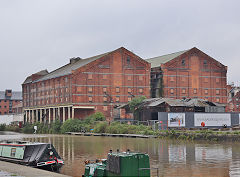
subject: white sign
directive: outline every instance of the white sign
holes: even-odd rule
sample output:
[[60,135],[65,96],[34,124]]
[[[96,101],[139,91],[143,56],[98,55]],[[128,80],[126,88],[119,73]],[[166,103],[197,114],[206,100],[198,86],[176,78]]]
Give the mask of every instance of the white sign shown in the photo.
[[168,127],[185,127],[185,113],[168,113]]
[[203,113],[197,113],[195,114],[194,115],[194,126],[201,126],[201,123],[204,122],[205,124],[205,126],[222,126],[224,125],[231,126],[231,118],[230,114],[226,113],[227,114],[219,114]]
[[240,113],[239,115],[239,126],[240,124]]

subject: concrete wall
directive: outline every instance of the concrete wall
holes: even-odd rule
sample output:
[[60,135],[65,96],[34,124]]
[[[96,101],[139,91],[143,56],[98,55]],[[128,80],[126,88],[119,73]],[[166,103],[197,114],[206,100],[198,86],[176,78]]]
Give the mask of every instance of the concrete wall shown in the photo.
[[[179,113],[185,115],[185,126],[181,126],[181,127],[192,128],[196,127],[200,127],[200,125],[198,126],[195,125],[196,117],[200,115],[204,116],[208,119],[213,120],[215,120],[215,124],[214,121],[206,122],[206,121],[204,122],[206,126],[205,127],[213,128],[216,127],[222,127],[223,123],[224,124],[228,125],[228,121],[226,122],[227,117],[229,116],[230,118],[230,123],[228,127],[240,124],[239,117],[239,113],[198,113],[190,112],[187,112],[183,113]],[[158,112],[158,120],[161,121],[162,121],[163,127],[170,127],[169,124],[169,114],[171,114],[172,113],[162,112]],[[180,127],[180,125],[176,125],[175,127]],[[219,118],[219,120],[215,119],[218,118]],[[223,119],[225,120],[222,120]]]

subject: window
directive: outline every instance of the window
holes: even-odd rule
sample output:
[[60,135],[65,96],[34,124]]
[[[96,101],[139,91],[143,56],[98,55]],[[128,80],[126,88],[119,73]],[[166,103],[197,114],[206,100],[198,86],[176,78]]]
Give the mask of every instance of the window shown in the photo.
[[116,98],[116,102],[119,102],[120,101],[120,97],[118,95]]
[[107,79],[107,75],[104,74],[103,77],[103,79]]
[[182,66],[185,66],[185,59],[182,59]]
[[193,93],[196,94],[197,94],[197,89],[195,87]]
[[107,97],[105,95],[103,98],[104,103],[105,102],[107,102]]
[[208,89],[205,89],[204,93],[205,91],[205,94],[208,94]]
[[174,77],[170,77],[170,82],[173,82],[174,81]]
[[92,102],[93,99],[92,96],[89,96],[88,98],[89,102]]
[[103,110],[106,111],[108,110],[108,107],[107,106],[103,106]]
[[118,87],[116,87],[116,92],[119,93],[120,92],[120,88]]
[[184,77],[182,77],[181,81],[182,79],[182,82],[185,82],[186,78]]
[[206,82],[208,82],[208,78],[205,77],[204,80],[204,82],[208,83]]
[[220,102],[220,98],[216,98],[216,102]]
[[65,82],[67,83],[68,82],[68,78],[66,76],[65,78]]
[[130,88],[128,88],[128,93],[131,93],[132,91],[132,89]]
[[141,88],[139,88],[139,93],[143,93],[143,89]]
[[182,90],[183,95],[184,94],[186,93],[186,89],[184,87]]
[[6,108],[6,106],[3,107]]
[[129,103],[132,99],[132,97],[128,97],[128,98]]
[[107,92],[107,88],[105,87],[103,87],[103,92],[106,93]]
[[132,77],[130,76],[129,76],[126,78],[130,81]]
[[88,79],[92,79],[93,77],[93,75],[92,74],[88,74]]
[[216,83],[219,83],[220,82],[220,78],[216,78]]
[[139,80],[143,80],[143,76],[141,74],[139,77]]
[[170,89],[170,93],[173,94],[174,93],[174,89]]
[[218,89],[216,89],[216,95],[219,95],[220,94],[220,90]]
[[81,92],[81,87],[77,87],[77,92]]
[[93,92],[93,88],[92,87],[88,87],[88,92],[91,93]]
[[125,61],[127,61],[127,65],[131,64],[130,63],[130,56],[127,56],[127,60]]
[[11,148],[11,152],[10,156],[13,157],[15,157],[16,153],[16,148]]
[[207,60],[204,60],[203,63],[204,66],[207,66]]

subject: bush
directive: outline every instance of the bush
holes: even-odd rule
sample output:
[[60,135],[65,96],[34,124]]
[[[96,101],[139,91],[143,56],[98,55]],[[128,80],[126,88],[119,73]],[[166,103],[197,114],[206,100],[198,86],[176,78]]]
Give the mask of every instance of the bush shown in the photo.
[[105,133],[106,131],[106,127],[107,129],[108,123],[106,122],[99,122],[101,123],[97,123],[94,127],[94,128],[93,132],[96,133]]
[[82,123],[81,120],[77,119],[69,119],[63,123],[60,129],[61,134],[62,133],[71,132],[79,132],[81,131],[81,127]]
[[6,124],[0,124],[0,131],[4,131],[6,128]]

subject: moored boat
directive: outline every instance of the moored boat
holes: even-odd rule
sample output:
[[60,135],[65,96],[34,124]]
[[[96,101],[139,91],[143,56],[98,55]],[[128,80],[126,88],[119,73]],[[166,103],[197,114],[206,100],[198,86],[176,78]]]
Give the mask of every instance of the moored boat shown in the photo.
[[92,163],[88,160],[85,161],[85,172],[83,176],[86,177],[98,177],[121,176],[139,176],[150,177],[150,167],[149,158],[148,154],[136,152],[130,152],[129,150],[126,152],[112,152],[111,150],[109,151],[107,159],[96,160],[96,162]]
[[13,142],[7,141],[0,143],[0,160],[2,160],[10,162],[28,166],[33,167],[44,169],[46,170],[58,172],[60,168],[64,165],[64,161],[63,160],[58,154],[52,144],[48,143],[29,142],[23,141],[11,141]]

